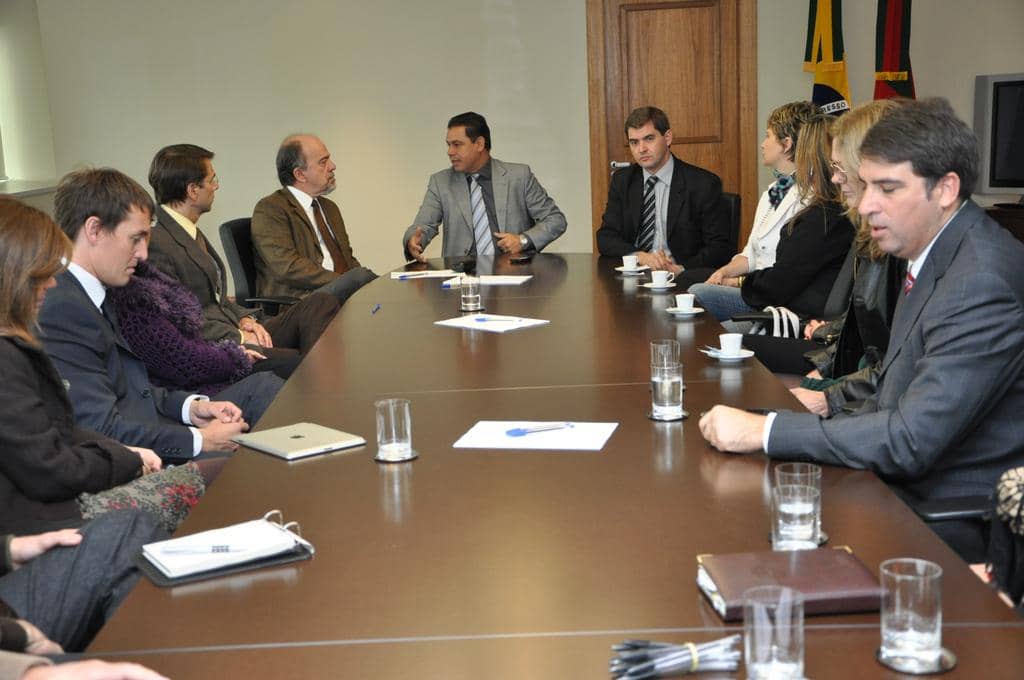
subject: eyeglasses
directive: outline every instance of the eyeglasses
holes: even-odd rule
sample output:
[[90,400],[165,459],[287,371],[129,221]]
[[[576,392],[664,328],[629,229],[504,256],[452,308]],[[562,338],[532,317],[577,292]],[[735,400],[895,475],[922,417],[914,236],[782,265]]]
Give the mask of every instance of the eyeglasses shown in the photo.
[[838,174],[844,182],[848,176],[847,172],[838,162],[834,161],[830,161],[830,166],[834,174]]

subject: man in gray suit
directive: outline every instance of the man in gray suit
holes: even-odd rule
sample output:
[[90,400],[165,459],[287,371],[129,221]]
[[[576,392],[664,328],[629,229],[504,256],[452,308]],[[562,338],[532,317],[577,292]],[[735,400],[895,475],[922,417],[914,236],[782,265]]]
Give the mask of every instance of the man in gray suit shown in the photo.
[[[863,140],[860,176],[867,187],[857,210],[871,223],[872,237],[885,252],[909,260],[907,283],[897,305],[876,395],[857,411],[823,420],[814,414],[782,412],[764,417],[720,405],[712,409],[700,421],[701,432],[716,449],[738,452],[765,450],[769,457],[802,459],[875,471],[908,501],[924,501],[989,493],[1003,470],[1024,464],[1024,270],[1024,247],[969,198],[979,175],[975,137],[943,98],[908,103],[877,123]],[[936,531],[969,562],[984,557],[983,525],[963,520],[933,524]]]
[[523,251],[540,251],[566,230],[565,217],[537,180],[527,165],[502,162],[490,155],[491,142],[489,126],[483,116],[468,111],[449,120],[446,141],[451,168],[436,173],[430,177],[425,197],[412,226],[402,236],[406,257],[424,261],[423,251],[438,232],[439,224],[444,223],[443,257],[474,255],[492,255],[498,252],[517,254]]

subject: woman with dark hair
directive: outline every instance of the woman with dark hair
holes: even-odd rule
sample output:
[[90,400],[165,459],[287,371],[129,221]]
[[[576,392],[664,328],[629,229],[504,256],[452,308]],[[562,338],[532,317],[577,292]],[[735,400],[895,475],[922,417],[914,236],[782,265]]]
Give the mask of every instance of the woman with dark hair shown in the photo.
[[772,265],[731,277],[722,277],[721,284],[707,283],[690,286],[689,292],[696,294],[702,305],[722,322],[738,314],[759,311],[768,306],[785,307],[803,318],[820,317],[827,298],[852,241],[854,229],[840,202],[838,189],[830,181],[828,128],[832,120],[823,114],[816,114],[801,127],[795,162],[795,187],[804,205],[782,229]]
[[164,471],[159,457],[148,448],[128,447],[106,437],[76,426],[65,383],[35,336],[36,319],[47,290],[55,285],[55,277],[71,257],[71,243],[52,220],[40,211],[9,198],[0,198],[0,258],[5,263],[0,273],[0,399],[3,426],[0,435],[0,532],[22,533],[74,525],[114,509],[135,507],[153,514],[167,530],[173,531],[206,489],[203,474],[193,462]]

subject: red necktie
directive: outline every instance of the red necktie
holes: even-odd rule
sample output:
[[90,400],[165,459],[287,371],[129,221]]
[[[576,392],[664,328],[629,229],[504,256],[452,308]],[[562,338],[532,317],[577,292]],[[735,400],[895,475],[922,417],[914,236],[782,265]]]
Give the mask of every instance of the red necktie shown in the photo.
[[915,278],[912,273],[908,270],[904,284],[903,289],[904,295],[909,294],[915,282]]

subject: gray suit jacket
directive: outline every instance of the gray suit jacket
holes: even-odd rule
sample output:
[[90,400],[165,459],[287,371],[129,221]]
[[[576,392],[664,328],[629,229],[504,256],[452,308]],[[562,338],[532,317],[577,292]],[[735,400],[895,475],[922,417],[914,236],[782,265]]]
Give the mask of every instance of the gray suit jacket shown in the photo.
[[767,452],[770,457],[811,459],[825,463],[872,470],[914,498],[929,499],[989,493],[1003,470],[1024,463],[1024,246],[991,219],[975,203],[968,201],[935,242],[910,293],[898,301],[876,396],[866,401],[857,412],[822,421],[812,414],[779,413],[772,427]]
[[[156,224],[153,228],[149,248],[148,262],[170,276],[178,280],[195,294],[203,309],[202,337],[212,341],[229,340],[238,344],[241,340],[238,327],[241,319],[258,313],[225,299],[226,277],[224,265],[211,244],[207,241],[206,253],[175,219],[159,206],[156,212]],[[205,239],[200,232],[199,238]]]
[[[525,233],[539,252],[567,229],[564,215],[539,183],[528,165],[504,162],[492,157],[492,187],[498,225],[491,230],[512,233]],[[403,237],[403,249],[418,227],[422,228],[424,246],[437,235],[440,223],[444,224],[442,255],[446,257],[465,256],[472,251],[474,244],[472,215],[467,175],[449,168],[430,176],[425,197],[412,226],[407,229]]]

